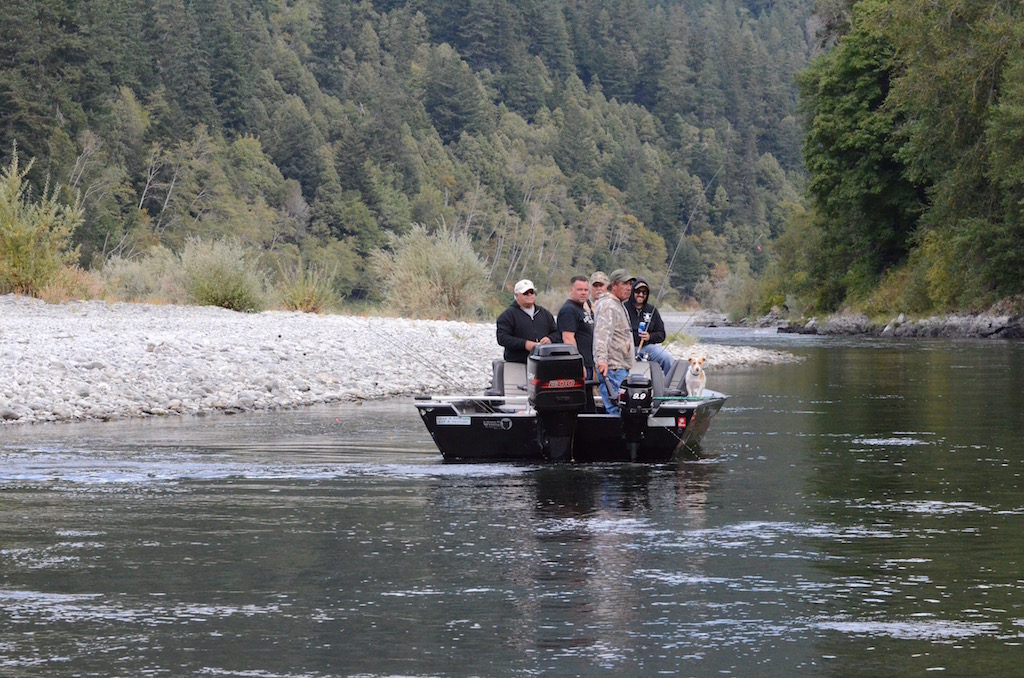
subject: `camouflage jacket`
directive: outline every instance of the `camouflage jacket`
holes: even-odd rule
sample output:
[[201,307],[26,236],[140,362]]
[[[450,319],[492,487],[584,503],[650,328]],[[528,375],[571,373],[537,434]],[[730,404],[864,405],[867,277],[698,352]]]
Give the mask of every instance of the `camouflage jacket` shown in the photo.
[[596,302],[593,345],[594,361],[595,366],[603,361],[608,364],[610,369],[631,369],[634,363],[634,346],[632,338],[632,327],[625,307],[614,295],[607,293]]

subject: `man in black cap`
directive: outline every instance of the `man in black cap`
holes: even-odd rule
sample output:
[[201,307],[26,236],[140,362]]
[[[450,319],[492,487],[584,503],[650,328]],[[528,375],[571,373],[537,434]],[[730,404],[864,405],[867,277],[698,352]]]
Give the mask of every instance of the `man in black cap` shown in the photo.
[[634,363],[634,347],[629,317],[623,302],[629,299],[634,278],[624,269],[616,269],[609,277],[610,282],[608,292],[597,301],[595,308],[594,347],[594,361],[598,374],[599,387],[606,412],[614,415],[619,413],[617,402],[619,386],[627,376]]
[[674,359],[662,345],[667,335],[664,323],[656,307],[649,303],[650,290],[648,282],[639,277],[633,285],[633,292],[625,306],[630,318],[634,344],[638,349],[638,357],[643,360],[657,362],[667,377],[674,364]]

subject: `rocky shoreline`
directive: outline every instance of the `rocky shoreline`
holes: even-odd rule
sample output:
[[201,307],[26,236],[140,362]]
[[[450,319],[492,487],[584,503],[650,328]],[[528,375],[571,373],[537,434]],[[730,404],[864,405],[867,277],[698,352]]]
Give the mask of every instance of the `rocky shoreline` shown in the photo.
[[780,333],[890,337],[923,338],[962,338],[1017,339],[1024,338],[1024,317],[1017,315],[1000,315],[984,314],[968,316],[956,315],[937,316],[920,319],[908,319],[903,313],[884,323],[873,322],[864,314],[843,314],[829,317],[820,322],[815,317],[804,323],[781,322],[777,326]]
[[835,336],[861,336],[915,338],[967,338],[1024,339],[1024,299],[1007,299],[982,314],[949,314],[924,318],[909,318],[902,313],[886,321],[873,321],[864,313],[837,313],[820,320],[816,318],[792,320],[783,309],[775,308],[765,316],[752,320],[747,319],[731,324],[725,315],[702,311],[697,324],[710,325],[733,325],[763,328],[776,328],[779,333]]
[[[489,383],[491,360],[501,356],[492,324],[272,311],[249,315],[212,307],[165,306],[87,301],[52,305],[23,296],[0,295],[0,425],[60,421],[101,420],[167,415],[224,413],[291,408],[315,404],[444,392],[479,392]],[[742,346],[672,344],[668,349],[678,358],[704,354],[710,368],[780,363],[798,359],[789,353]]]

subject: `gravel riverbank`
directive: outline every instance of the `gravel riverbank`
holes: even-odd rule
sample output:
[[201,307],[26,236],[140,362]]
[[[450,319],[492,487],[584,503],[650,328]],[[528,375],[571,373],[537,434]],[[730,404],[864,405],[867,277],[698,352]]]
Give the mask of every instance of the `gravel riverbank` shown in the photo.
[[[480,391],[490,382],[490,360],[501,356],[493,324],[314,314],[274,311],[248,315],[213,307],[163,306],[86,301],[52,305],[28,297],[0,295],[0,424],[194,414],[287,408],[329,402],[442,392]],[[669,347],[676,356],[706,355],[710,367],[766,364],[796,360],[791,354],[754,348],[699,344]]]

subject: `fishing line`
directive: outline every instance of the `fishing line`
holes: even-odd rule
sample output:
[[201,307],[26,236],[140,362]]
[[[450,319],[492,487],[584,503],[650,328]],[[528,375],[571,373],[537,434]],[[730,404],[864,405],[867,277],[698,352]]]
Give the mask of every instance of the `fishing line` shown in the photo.
[[[392,349],[405,354],[433,375],[439,377],[444,381],[448,383],[450,387],[457,389],[461,389],[465,386],[459,383],[446,372],[425,358],[403,346],[396,338],[387,331],[378,329],[378,336],[383,339]],[[487,411],[493,413],[498,412],[495,408],[485,401],[478,400],[468,397],[467,400],[476,403]]]

